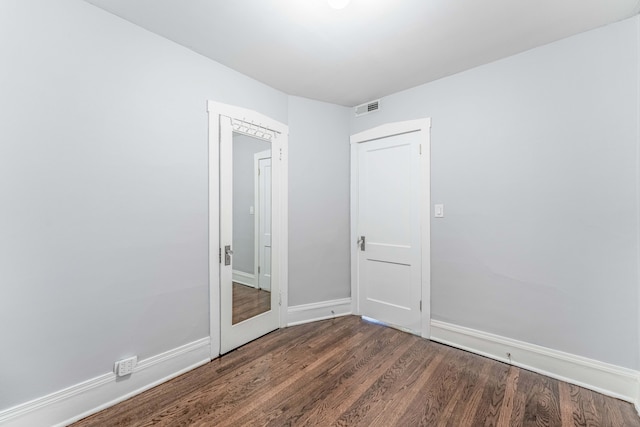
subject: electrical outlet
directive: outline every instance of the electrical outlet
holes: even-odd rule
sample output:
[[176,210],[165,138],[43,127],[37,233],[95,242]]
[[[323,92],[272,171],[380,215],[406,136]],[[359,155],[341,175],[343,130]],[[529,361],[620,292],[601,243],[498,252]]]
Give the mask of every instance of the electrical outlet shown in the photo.
[[115,364],[114,370],[117,376],[122,377],[120,376],[125,376],[131,374],[133,370],[137,363],[137,355],[132,357],[128,358],[117,361]]

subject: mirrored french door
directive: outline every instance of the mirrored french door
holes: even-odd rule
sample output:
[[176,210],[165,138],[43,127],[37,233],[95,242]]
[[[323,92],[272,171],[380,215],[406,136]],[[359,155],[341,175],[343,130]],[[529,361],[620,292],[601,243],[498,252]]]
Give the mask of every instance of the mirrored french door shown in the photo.
[[282,190],[283,170],[281,160],[287,134],[273,129],[280,125],[276,122],[273,127],[265,119],[255,120],[245,117],[241,119],[220,115],[219,129],[220,195],[220,243],[219,247],[220,275],[220,354],[226,353],[279,327],[281,320],[280,312],[283,245],[282,221],[283,209]]

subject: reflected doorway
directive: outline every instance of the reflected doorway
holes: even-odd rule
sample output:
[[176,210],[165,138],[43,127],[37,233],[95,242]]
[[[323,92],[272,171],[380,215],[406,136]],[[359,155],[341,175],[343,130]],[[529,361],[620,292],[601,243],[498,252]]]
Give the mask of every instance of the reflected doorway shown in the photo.
[[233,254],[231,258],[233,287],[232,296],[233,303],[232,316],[232,324],[236,324],[271,310],[271,143],[241,133],[233,132],[232,150],[233,168],[232,176],[233,200],[233,240],[232,244]]

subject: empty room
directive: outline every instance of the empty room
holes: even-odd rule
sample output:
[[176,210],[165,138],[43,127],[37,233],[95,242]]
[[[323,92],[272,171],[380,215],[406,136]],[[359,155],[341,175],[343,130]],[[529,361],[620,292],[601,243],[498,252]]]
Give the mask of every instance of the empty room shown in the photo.
[[640,426],[640,2],[636,0],[458,0],[0,0],[0,425],[10,427],[187,425],[208,426]]

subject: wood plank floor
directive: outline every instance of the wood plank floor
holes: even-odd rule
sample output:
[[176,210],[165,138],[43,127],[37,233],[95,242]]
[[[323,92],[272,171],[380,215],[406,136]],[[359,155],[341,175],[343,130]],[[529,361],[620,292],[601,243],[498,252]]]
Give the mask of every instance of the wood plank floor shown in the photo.
[[444,426],[640,426],[640,420],[631,404],[540,375],[388,328],[365,322],[354,315],[277,330],[201,367],[115,406],[76,423],[76,427],[105,426]]
[[233,304],[232,311],[232,324],[236,324],[262,313],[270,310],[271,296],[270,292],[233,282],[232,295]]

